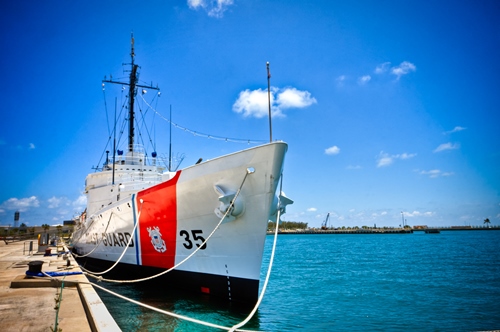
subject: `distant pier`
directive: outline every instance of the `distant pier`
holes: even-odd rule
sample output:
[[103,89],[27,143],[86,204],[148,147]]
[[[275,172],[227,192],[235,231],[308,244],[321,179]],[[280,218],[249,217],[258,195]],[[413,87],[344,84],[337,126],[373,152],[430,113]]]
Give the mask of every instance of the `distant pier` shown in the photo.
[[[448,227],[434,227],[402,228],[368,228],[322,229],[311,228],[313,229],[278,230],[278,234],[282,235],[291,234],[411,234],[415,232],[438,233],[445,231],[481,230],[485,231],[490,230],[500,230],[500,226],[483,227],[461,226],[452,226]],[[274,230],[268,230],[267,234],[274,234]]]

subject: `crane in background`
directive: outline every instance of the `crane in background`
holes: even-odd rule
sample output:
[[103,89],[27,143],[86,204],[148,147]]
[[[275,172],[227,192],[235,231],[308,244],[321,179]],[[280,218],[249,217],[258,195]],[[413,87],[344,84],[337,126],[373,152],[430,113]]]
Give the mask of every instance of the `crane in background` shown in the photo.
[[331,213],[328,213],[325,219],[322,224],[321,228],[322,230],[326,230],[328,229],[327,225],[329,220],[330,214]]

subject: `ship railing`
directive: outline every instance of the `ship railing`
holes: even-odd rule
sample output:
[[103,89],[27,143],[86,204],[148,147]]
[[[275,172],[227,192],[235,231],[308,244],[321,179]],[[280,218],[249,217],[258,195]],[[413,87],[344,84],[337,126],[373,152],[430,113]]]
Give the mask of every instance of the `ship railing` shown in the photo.
[[[143,183],[149,183],[153,184],[160,183],[162,180],[162,175],[157,173],[155,173],[149,174],[145,172],[140,172],[142,173],[131,174],[122,176],[118,179],[119,178],[115,178],[115,183],[119,182],[119,183],[124,185],[136,183],[138,182]],[[110,178],[108,181],[108,185],[112,185],[112,181]]]
[[[119,151],[115,157],[115,165],[145,165],[156,166],[159,162],[161,166],[165,162],[165,157],[159,156],[156,152],[152,152],[150,157],[146,152],[143,146],[139,144],[135,144],[127,151]],[[107,165],[109,169],[113,163],[112,160],[108,160]]]

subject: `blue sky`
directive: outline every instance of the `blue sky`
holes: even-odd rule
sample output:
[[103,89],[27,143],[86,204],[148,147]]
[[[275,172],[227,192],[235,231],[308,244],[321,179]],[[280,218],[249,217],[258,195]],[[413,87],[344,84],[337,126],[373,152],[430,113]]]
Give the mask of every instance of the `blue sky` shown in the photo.
[[[108,122],[113,116],[115,97],[120,104],[120,90],[107,85],[104,94],[100,84],[104,76],[124,77],[122,64],[130,61],[130,32],[134,32],[136,61],[141,66],[140,79],[161,87],[161,97],[154,100],[154,107],[167,118],[171,104],[173,122],[191,130],[214,136],[268,141],[266,61],[270,63],[273,110],[273,138],[289,143],[284,172],[283,191],[295,201],[282,219],[305,222],[317,228],[330,212],[332,226],[399,226],[402,211],[409,225],[482,225],[485,217],[500,225],[500,83],[500,1],[229,1],[58,1],[5,1],[0,12],[1,74],[0,88],[1,100],[0,143],[2,183],[0,193],[0,225],[13,224],[14,211],[21,211],[21,221],[29,225],[57,224],[84,210],[85,200],[83,193],[85,176],[99,163],[109,136]],[[175,128],[172,133],[174,154],[186,154],[180,167],[248,147],[248,143],[216,141]],[[153,132],[158,153],[168,152],[168,123],[157,116]],[[153,102],[151,93],[145,95],[148,102]]]

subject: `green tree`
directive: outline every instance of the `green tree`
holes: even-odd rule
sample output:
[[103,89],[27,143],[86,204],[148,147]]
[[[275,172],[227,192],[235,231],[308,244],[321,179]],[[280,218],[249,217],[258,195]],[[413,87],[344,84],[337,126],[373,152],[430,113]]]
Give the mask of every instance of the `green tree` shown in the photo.
[[489,228],[490,222],[489,218],[487,218],[484,220],[484,224],[487,224]]
[[42,227],[46,233],[50,228],[51,227],[47,224],[42,224]]

